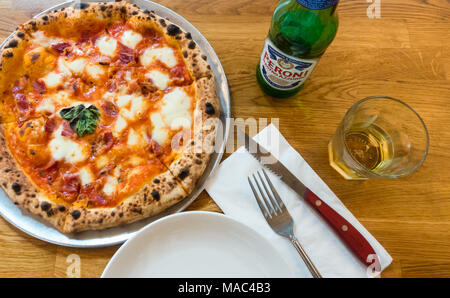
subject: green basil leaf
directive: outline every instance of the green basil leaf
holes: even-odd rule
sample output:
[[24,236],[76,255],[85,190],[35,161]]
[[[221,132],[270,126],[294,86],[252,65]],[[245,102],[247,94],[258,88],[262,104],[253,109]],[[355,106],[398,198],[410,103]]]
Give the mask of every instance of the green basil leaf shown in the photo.
[[60,113],[61,117],[62,117],[70,122],[79,117],[80,113],[85,109],[85,105],[81,104],[75,107],[65,108],[60,111]]
[[87,108],[82,104],[73,107],[62,109],[60,112],[61,117],[69,121],[71,129],[76,132],[79,137],[82,137],[87,134],[91,134],[95,131],[100,115],[98,108],[92,105]]

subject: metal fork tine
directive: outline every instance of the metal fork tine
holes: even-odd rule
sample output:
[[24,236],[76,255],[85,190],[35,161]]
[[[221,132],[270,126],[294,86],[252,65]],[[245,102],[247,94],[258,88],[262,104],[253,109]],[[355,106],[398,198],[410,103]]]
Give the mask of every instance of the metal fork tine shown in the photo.
[[272,192],[276,199],[277,204],[281,212],[282,212],[287,209],[286,208],[278,193],[277,192],[274,187],[265,170],[263,168],[262,171],[267,181]]
[[[276,211],[275,211],[270,203],[266,197],[266,196],[263,191],[255,175],[254,174],[252,175],[255,182],[262,198],[263,198],[266,208],[267,206],[268,213],[269,213],[271,217],[275,215],[276,215]],[[263,182],[262,180],[261,182]]]
[[258,170],[257,175],[258,175],[266,193],[269,198],[270,202],[271,205],[273,210],[274,210],[275,214],[279,213],[282,211],[277,204],[275,200],[271,194],[271,193],[266,186],[267,183],[264,182],[264,180],[261,175],[259,171]]
[[253,184],[250,179],[250,177],[246,177],[248,178],[248,181],[254,195],[258,205],[261,210],[265,218],[272,217],[268,214],[265,204],[264,206],[264,202],[262,202],[256,190],[253,185]]
[[[310,271],[313,277],[321,277],[321,275],[301,245],[296,238],[293,230],[294,226],[294,223],[288,211],[264,169],[263,170],[264,180],[258,170],[257,174],[259,179],[253,173],[253,182],[250,176],[247,177],[249,183],[258,205],[262,212],[267,222],[274,232],[289,239],[297,250],[303,260]],[[270,192],[265,183],[269,184],[271,190]],[[260,183],[264,186],[261,188]],[[259,191],[256,190],[257,187]]]

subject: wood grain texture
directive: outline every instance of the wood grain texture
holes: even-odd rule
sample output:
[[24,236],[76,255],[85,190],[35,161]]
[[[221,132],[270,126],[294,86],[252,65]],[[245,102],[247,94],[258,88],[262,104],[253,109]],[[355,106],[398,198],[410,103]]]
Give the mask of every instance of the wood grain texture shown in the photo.
[[[383,273],[383,277],[450,277],[450,171],[446,168],[450,163],[450,113],[448,107],[450,92],[450,0],[381,0],[381,19],[370,19],[366,16],[367,2],[363,0],[345,0],[339,5],[340,27],[335,40],[321,60],[305,88],[296,96],[290,99],[274,99],[264,94],[257,85],[255,71],[276,1],[258,0],[163,0],[158,2],[181,14],[200,30],[210,42],[223,64],[230,85],[233,117],[280,118],[280,130],[293,147],[299,152],[354,214],[394,257],[394,263]],[[401,99],[413,107],[423,118],[428,127],[431,139],[430,152],[423,166],[411,176],[392,180],[346,181],[328,165],[327,144],[348,108],[357,100],[372,95],[386,95]],[[81,257],[81,277],[98,277],[119,246],[94,249],[76,249],[60,247],[34,239],[0,219],[0,276],[45,277],[65,277],[68,265],[67,257],[74,253]],[[5,38],[16,26],[51,4],[62,2],[57,0],[48,1],[0,0],[0,38]],[[188,210],[221,211],[204,191]]]

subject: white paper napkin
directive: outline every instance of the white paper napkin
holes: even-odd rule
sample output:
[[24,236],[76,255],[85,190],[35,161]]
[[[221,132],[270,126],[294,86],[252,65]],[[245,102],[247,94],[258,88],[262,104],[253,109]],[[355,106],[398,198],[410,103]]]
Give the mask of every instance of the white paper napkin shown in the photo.
[[[265,220],[257,204],[247,181],[247,177],[263,167],[241,146],[238,150],[220,164],[214,174],[207,183],[206,189],[209,194],[225,214],[246,224],[268,239],[290,265],[295,276],[300,277],[310,277],[311,275],[289,240],[278,235],[271,229]],[[268,173],[295,222],[295,234],[320,272],[325,277],[374,277],[370,270],[348,249],[344,243],[320,215],[277,177]],[[345,218],[367,239],[376,252],[383,270],[392,262],[392,258],[376,239],[366,230],[299,154],[288,143],[272,123],[253,138],[273,154],[297,177],[318,196]]]

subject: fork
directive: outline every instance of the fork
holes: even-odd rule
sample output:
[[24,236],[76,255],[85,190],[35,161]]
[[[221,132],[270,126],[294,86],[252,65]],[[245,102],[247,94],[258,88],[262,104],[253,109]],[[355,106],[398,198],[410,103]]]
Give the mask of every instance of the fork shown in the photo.
[[[249,177],[247,177],[250,186],[258,204],[266,220],[272,229],[278,234],[289,239],[305,263],[310,272],[314,278],[321,278],[321,275],[295,236],[293,230],[293,220],[269,178],[264,169],[261,170],[265,179],[262,176],[258,170],[257,174],[259,182],[254,173],[252,176],[256,187],[254,185]],[[260,191],[258,195],[256,188]],[[270,192],[267,186],[268,185],[271,191]],[[260,185],[261,182],[262,188]]]

